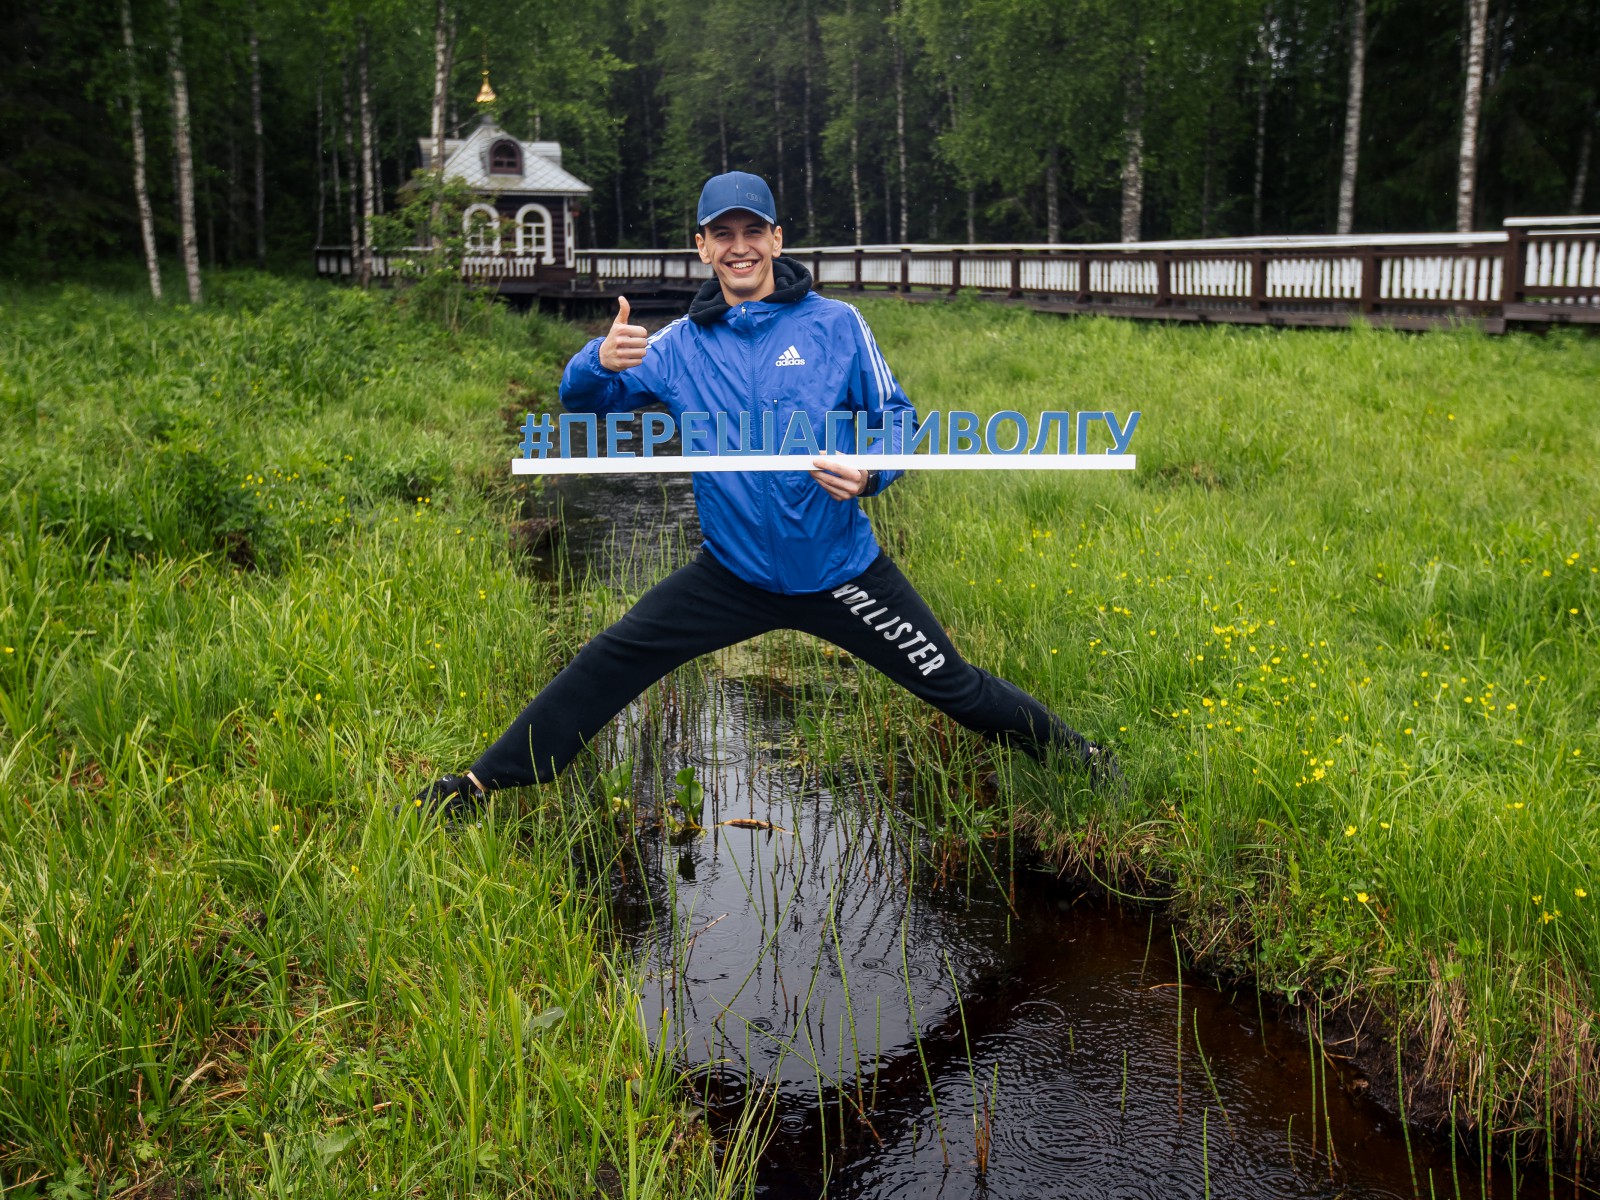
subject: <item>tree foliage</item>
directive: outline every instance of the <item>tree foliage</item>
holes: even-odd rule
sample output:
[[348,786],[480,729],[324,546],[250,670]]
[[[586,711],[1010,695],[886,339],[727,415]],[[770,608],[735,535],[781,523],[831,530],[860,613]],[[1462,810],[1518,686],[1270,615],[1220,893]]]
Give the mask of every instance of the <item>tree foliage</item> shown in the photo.
[[[1117,236],[1131,137],[1138,134],[1142,237],[1239,234],[1261,232],[1328,232],[1334,227],[1349,63],[1350,0],[801,0],[778,11],[750,0],[451,0],[450,133],[471,125],[482,70],[491,72],[500,123],[522,136],[563,142],[566,166],[595,187],[578,226],[584,244],[684,245],[699,183],[725,166],[761,171],[779,194],[792,245],[899,239],[1042,240],[1052,226],[1064,240]],[[368,39],[380,213],[397,207],[430,125],[435,0],[218,0],[183,6],[183,39],[194,117],[199,246],[206,262],[249,262],[255,242],[248,30],[258,30],[262,57],[267,240],[279,265],[307,263],[321,215],[324,242],[347,242],[352,162],[343,113],[362,30]],[[0,14],[0,260],[11,273],[43,274],[75,262],[137,252],[126,73],[116,7],[83,0],[25,0]],[[1567,211],[1600,113],[1600,0],[1490,0],[1475,224],[1491,228],[1504,216]],[[1447,229],[1453,225],[1466,30],[1459,0],[1370,0],[1356,231]],[[168,254],[176,242],[173,156],[163,0],[132,0],[138,70],[159,239]],[[1591,180],[1581,204],[1600,203]]]

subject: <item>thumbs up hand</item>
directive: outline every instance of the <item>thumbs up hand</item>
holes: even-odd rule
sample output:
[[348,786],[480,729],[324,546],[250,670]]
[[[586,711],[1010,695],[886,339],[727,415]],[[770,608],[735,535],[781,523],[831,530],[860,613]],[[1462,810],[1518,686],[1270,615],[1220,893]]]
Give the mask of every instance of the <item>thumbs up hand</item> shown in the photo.
[[618,297],[619,311],[599,349],[599,360],[602,366],[611,372],[619,372],[641,365],[648,351],[647,331],[644,327],[628,323],[631,312],[629,303],[625,297]]

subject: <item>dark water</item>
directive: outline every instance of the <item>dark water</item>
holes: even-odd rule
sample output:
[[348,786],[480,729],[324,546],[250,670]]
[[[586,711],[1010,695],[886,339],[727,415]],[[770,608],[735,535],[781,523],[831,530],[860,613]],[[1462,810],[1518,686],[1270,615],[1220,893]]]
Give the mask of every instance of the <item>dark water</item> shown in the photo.
[[[538,547],[533,567],[541,577],[552,578],[564,570],[581,580],[586,577],[610,587],[638,593],[699,548],[700,534],[689,475],[618,474],[560,477],[526,505],[523,516],[554,523],[555,537],[550,545]],[[663,449],[663,453],[680,453],[677,435]]]
[[[747,681],[725,676],[707,663],[702,687],[674,687],[629,715],[639,833],[613,888],[616,918],[645,970],[645,1014],[658,1036],[670,1039],[716,1112],[729,1117],[746,1101],[772,1104],[776,1127],[758,1179],[762,1197],[1345,1197],[1480,1196],[1480,1166],[1462,1154],[1453,1175],[1449,1146],[1413,1131],[1410,1154],[1401,1129],[1336,1059],[1312,1052],[1306,1032],[1265,1012],[1252,992],[1229,996],[1181,976],[1169,929],[1159,917],[1077,895],[1046,874],[970,858],[936,870],[903,813],[846,774],[807,762],[793,722],[803,703],[765,674]],[[568,560],[608,585],[636,591],[698,544],[686,479],[597,477],[566,479],[549,499],[562,503]],[[706,791],[705,834],[670,837],[656,826],[677,770],[690,764]],[[1514,1195],[1511,1179],[1493,1171],[1488,1194]],[[1546,1195],[1544,1181],[1521,1180],[1522,1195]],[[762,830],[718,824],[731,819],[762,821]]]
[[[648,817],[663,790],[651,784],[692,763],[707,792],[706,833],[677,844],[657,831],[641,832],[633,862],[616,886],[616,915],[646,967],[645,1014],[659,1035],[671,1038],[721,1112],[766,1089],[776,1107],[776,1134],[762,1166],[760,1194],[770,1197],[994,1196],[999,1197],[1397,1197],[1480,1194],[1477,1167],[1462,1157],[1455,1186],[1447,1147],[1413,1133],[1416,1193],[1401,1128],[1362,1092],[1366,1082],[1310,1049],[1306,1034],[1258,1007],[1253,992],[1230,996],[1181,977],[1168,927],[1158,918],[1073,894],[1046,874],[966,863],[942,877],[911,849],[914,834],[888,804],[863,803],[859,787],[798,766],[791,701],[766,684],[712,679],[706,695],[667,708],[638,747],[640,811]],[[716,824],[750,818],[777,828],[756,830]],[[1513,1194],[1507,1177],[1495,1180],[1500,1195]],[[980,1130],[990,1141],[983,1171]]]

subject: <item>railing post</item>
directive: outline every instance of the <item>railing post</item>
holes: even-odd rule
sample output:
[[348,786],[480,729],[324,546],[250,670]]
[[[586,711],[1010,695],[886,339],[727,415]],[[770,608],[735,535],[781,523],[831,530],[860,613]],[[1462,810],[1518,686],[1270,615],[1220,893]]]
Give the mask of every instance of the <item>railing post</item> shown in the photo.
[[854,249],[854,271],[852,289],[855,293],[863,290],[863,261],[864,251],[859,246]]
[[1257,252],[1251,255],[1251,285],[1250,298],[1252,307],[1265,310],[1267,302],[1266,274],[1267,258],[1265,252]]
[[959,291],[961,286],[961,257],[959,251],[951,251],[951,284],[949,294],[954,297]]
[[1504,317],[1507,304],[1518,304],[1524,302],[1527,244],[1527,233],[1523,227],[1510,227],[1506,229],[1507,237],[1500,293],[1500,315]]
[[1157,280],[1155,304],[1158,308],[1170,307],[1171,302],[1171,281],[1172,251],[1161,251],[1157,259]]
[[823,261],[823,256],[821,250],[813,252],[812,276],[814,288],[820,291],[822,286],[821,275],[821,269]]
[[900,285],[899,289],[902,295],[909,294],[911,289],[910,276],[911,253],[910,249],[902,248],[900,252]]
[[1380,264],[1376,248],[1368,247],[1363,252],[1361,258],[1360,309],[1363,314],[1369,315],[1375,312],[1380,292]]
[[1088,305],[1092,302],[1091,279],[1091,257],[1086,254],[1079,256],[1079,278],[1076,299],[1079,304]]
[[1008,298],[1015,299],[1020,298],[1022,294],[1021,283],[1021,257],[1019,253],[1013,252],[1010,257],[1010,289],[1008,293]]

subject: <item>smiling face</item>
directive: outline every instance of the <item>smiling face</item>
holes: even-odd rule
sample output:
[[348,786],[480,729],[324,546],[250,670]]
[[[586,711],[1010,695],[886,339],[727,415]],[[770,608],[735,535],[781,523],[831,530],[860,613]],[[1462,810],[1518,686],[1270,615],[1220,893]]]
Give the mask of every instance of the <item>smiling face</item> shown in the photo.
[[772,263],[782,248],[782,227],[768,224],[764,219],[746,210],[731,210],[711,220],[695,238],[701,261],[711,266],[719,282],[725,300],[730,306],[766,298],[775,290]]

